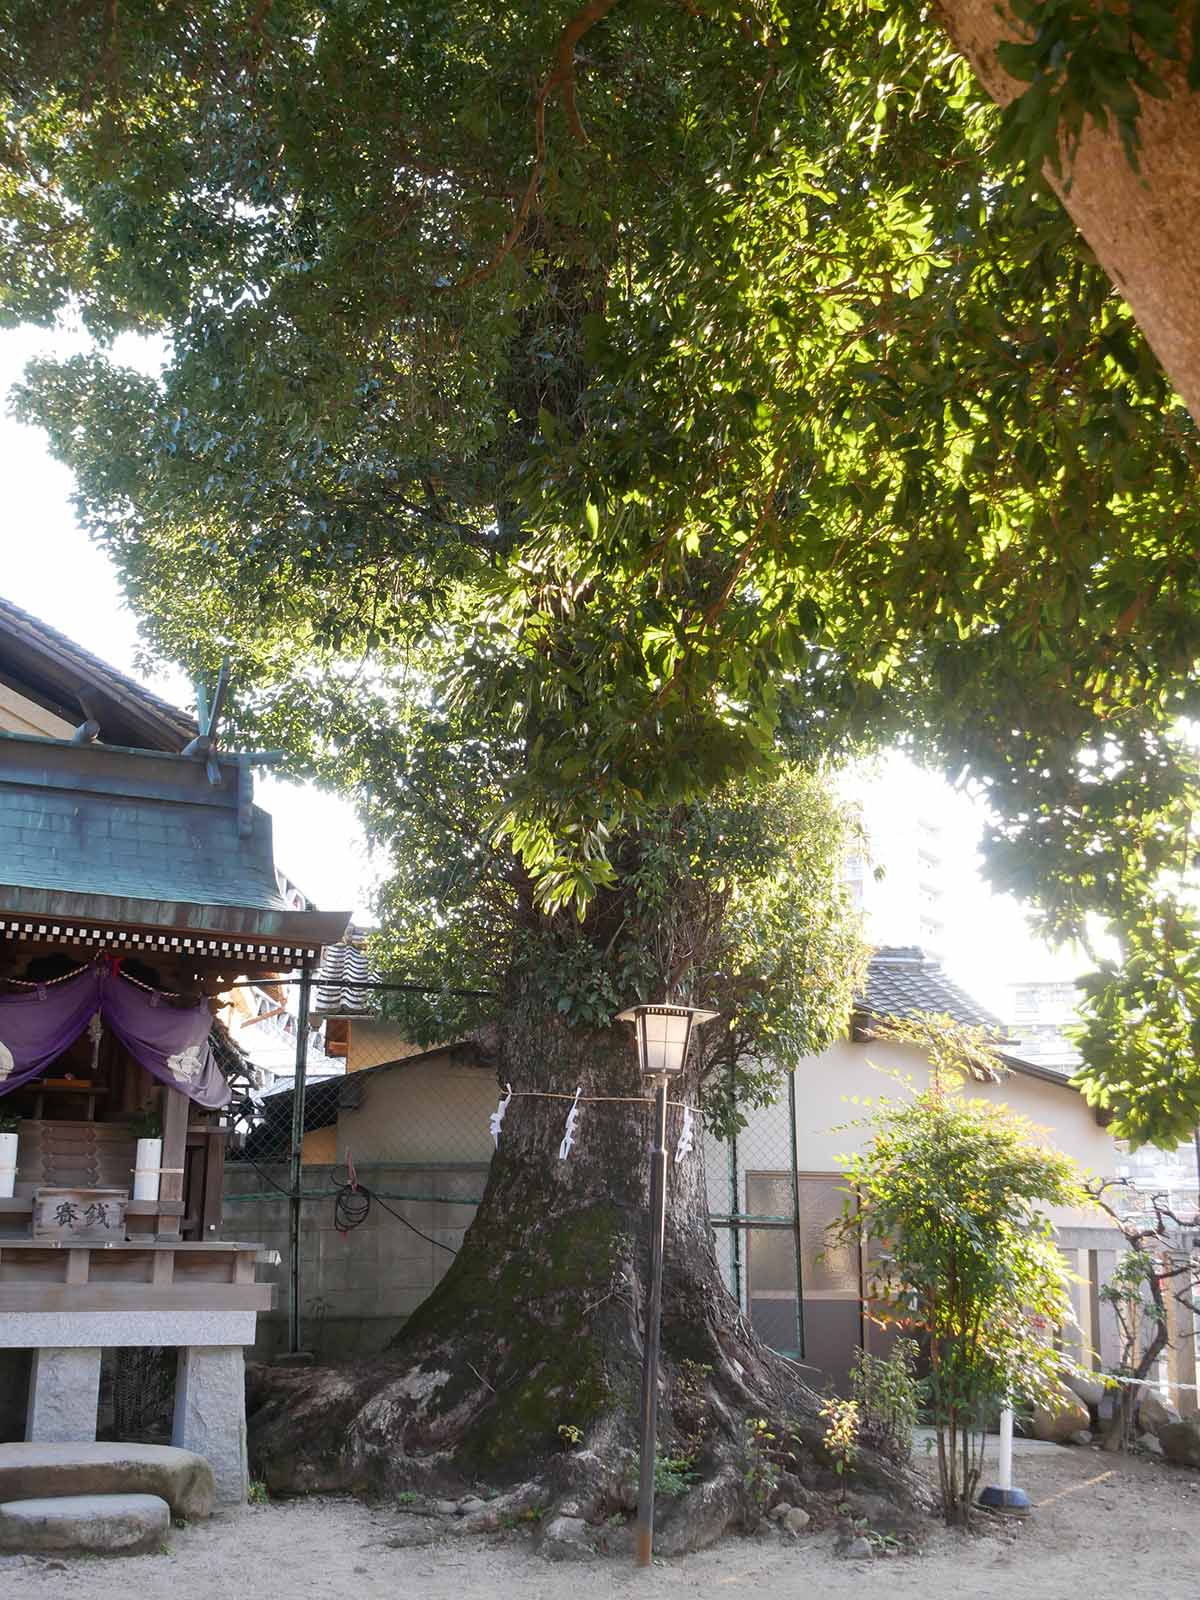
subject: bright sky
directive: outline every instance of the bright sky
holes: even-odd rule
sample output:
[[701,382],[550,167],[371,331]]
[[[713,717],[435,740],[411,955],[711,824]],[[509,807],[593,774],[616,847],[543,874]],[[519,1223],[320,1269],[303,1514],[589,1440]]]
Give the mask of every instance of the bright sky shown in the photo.
[[[72,475],[51,458],[39,431],[18,426],[0,404],[0,481],[4,488],[0,518],[0,594],[44,620],[92,652],[135,677],[136,621],[123,603],[112,566],[79,529],[71,503]],[[942,827],[946,969],[975,996],[1003,1016],[1009,1011],[1006,984],[1042,977],[1068,977],[1081,967],[1071,956],[1051,953],[1030,938],[1021,910],[1013,900],[990,895],[977,872],[976,845],[984,817],[980,807],[942,782],[896,758],[883,764],[868,792],[868,809],[933,817]],[[316,790],[259,776],[255,797],[274,817],[276,858],[282,869],[323,909],[352,909],[359,918],[365,917],[371,879],[361,833],[350,805]],[[0,333],[0,397],[20,378],[25,362],[37,354],[67,354],[86,346],[82,337],[24,328]],[[179,675],[145,681],[160,694],[183,705],[192,697],[189,686]],[[154,347],[125,340],[118,354],[131,365],[154,367]],[[893,930],[880,928],[878,937],[893,938]]]

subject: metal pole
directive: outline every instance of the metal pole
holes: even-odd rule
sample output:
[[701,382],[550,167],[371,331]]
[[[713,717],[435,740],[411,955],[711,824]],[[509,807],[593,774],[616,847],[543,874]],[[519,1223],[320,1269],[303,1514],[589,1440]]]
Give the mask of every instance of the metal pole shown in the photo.
[[301,973],[298,1009],[293,1097],[289,1186],[289,1270],[288,1349],[294,1355],[300,1352],[300,1258],[302,1155],[305,1126],[305,1096],[311,986],[311,972],[306,966]]
[[[734,1131],[728,1142],[728,1164],[729,1210],[731,1218],[739,1218],[742,1213],[737,1145],[738,1134]],[[740,1311],[742,1307],[741,1237],[738,1226],[730,1228],[730,1245],[732,1292]],[[730,1067],[730,1083],[732,1091],[734,1081],[734,1069]]]
[[654,1137],[650,1165],[650,1277],[645,1328],[641,1402],[641,1442],[636,1545],[636,1566],[647,1567],[652,1561],[658,1395],[658,1383],[666,1190],[666,1142],[667,1078],[660,1077],[656,1084]]
[[798,1359],[803,1361],[806,1353],[803,1301],[803,1279],[800,1194],[798,1169],[797,1116],[794,1069],[788,1076],[788,1110],[789,1114],[794,1260],[796,1291],[796,1328]]

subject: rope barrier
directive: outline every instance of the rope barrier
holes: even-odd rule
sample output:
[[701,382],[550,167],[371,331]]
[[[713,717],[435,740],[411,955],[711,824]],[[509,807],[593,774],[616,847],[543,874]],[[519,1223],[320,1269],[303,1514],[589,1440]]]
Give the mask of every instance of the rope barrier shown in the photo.
[[[621,1103],[645,1105],[654,1105],[653,1097],[635,1096],[576,1095],[569,1093],[546,1091],[508,1091],[509,1098],[538,1098],[564,1100],[581,1104],[596,1103]],[[682,1101],[667,1100],[668,1106],[692,1111],[693,1115],[702,1115],[701,1109]]]
[[[19,979],[15,977],[5,977],[0,981],[23,989],[37,990],[52,987],[71,981],[87,972],[96,963],[86,963],[72,971],[55,978],[39,981]],[[180,991],[173,991],[156,987],[136,978],[118,967],[115,972],[119,978],[149,993],[158,994],[167,998],[194,999],[195,997]]]
[[84,964],[73,971],[56,978],[41,981],[21,980],[14,977],[5,977],[2,982],[23,988],[32,989],[42,989],[55,986],[70,981],[86,972],[90,964]]
[[1180,1383],[1169,1380],[1142,1379],[1114,1374],[1104,1373],[1095,1375],[1095,1380],[1107,1386],[1136,1386],[1154,1389],[1166,1388],[1179,1391],[1200,1392],[1200,1384],[1192,1383]]

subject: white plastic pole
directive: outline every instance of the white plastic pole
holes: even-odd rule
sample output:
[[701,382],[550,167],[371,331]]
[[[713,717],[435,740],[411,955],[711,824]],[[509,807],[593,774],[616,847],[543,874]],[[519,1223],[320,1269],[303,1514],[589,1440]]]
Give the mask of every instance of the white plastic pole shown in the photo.
[[999,1428],[999,1448],[998,1487],[1005,1492],[1012,1490],[1013,1430],[1014,1414],[1011,1406],[1006,1406],[1001,1410]]
[[140,1201],[155,1201],[159,1198],[162,1151],[162,1138],[137,1140],[135,1164],[133,1199]]
[[18,1135],[14,1132],[2,1132],[0,1136],[0,1198],[10,1198],[14,1195],[18,1153]]

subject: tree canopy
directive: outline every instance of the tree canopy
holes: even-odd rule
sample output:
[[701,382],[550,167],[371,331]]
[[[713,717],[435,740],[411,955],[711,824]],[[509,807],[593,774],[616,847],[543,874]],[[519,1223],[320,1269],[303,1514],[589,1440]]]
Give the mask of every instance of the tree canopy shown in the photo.
[[785,766],[769,780],[729,782],[697,801],[668,808],[618,830],[607,844],[615,882],[599,888],[582,911],[566,905],[549,914],[539,903],[533,878],[494,832],[494,818],[523,754],[521,745],[465,710],[450,714],[415,697],[396,696],[383,741],[355,740],[355,792],[370,795],[364,816],[387,867],[371,954],[378,965],[428,989],[388,997],[390,1010],[413,1041],[428,1044],[474,1031],[485,1045],[499,1005],[602,1031],[631,1000],[692,995],[718,1010],[721,1019],[698,1035],[696,1050],[707,1124],[723,1135],[743,1122],[742,1108],[774,1102],[787,1072],[842,1034],[862,977],[864,952],[843,880],[844,845],[856,827],[852,811],[837,802],[825,777]]
[[1084,1081],[1130,1137],[1181,1138],[1200,1114],[1191,1018],[1200,1014],[1197,923],[1189,895],[1198,771],[1179,722],[1196,714],[1197,430],[1059,202],[998,138],[1001,120],[922,6],[854,0],[825,5],[594,0],[558,6],[350,0],[250,8],[225,0],[184,7],[79,5],[67,38],[55,7],[9,0],[0,59],[2,315],[48,323],[75,307],[100,340],[131,327],[166,339],[162,376],[148,380],[99,355],[32,369],[19,402],[76,472],[83,520],[114,556],[155,648],[197,667],[234,654],[243,724],[280,739],[307,769],[337,771],[378,683],[431,638],[455,641],[437,703],[498,719],[521,749],[492,795],[488,837],[505,839],[545,906],[584,905],[615,882],[611,841],[726,782],[888,741],[981,786],[995,813],[987,851],[992,882],[1035,901],[1052,937],[1116,930],[1122,958],[1096,980]]

